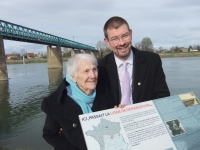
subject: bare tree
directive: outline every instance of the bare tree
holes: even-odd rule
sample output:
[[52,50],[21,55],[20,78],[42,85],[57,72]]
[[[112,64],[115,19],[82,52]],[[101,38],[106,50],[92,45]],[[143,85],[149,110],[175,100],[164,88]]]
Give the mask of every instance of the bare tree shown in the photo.
[[15,51],[14,50],[11,54],[13,55],[11,59],[20,59],[20,54]]
[[200,50],[200,46],[198,44],[197,49],[199,52]]
[[197,49],[197,45],[193,45],[193,47],[192,45],[193,49]]
[[102,47],[104,50],[107,50],[108,48],[105,42],[103,40]]
[[43,58],[47,58],[47,52],[41,52],[42,59]]
[[28,53],[24,50],[26,49],[21,49],[20,54],[22,56],[26,56],[27,54]]
[[105,42],[103,41],[98,41],[96,46],[97,50],[104,50],[108,49],[108,48]]
[[14,51],[10,54],[19,54],[15,51]]
[[149,51],[153,51],[153,44],[150,38],[148,37],[144,37],[146,38],[143,38],[141,42],[142,50]]
[[164,51],[163,47],[159,47],[159,52],[163,52]]
[[98,41],[96,46],[97,50],[101,50],[101,41]]
[[142,50],[142,47],[141,42],[139,42],[135,44],[135,48],[140,49],[138,50]]
[[62,53],[67,53],[72,49],[64,47],[63,47],[62,51],[64,52]]
[[181,48],[177,46],[174,47],[174,46],[170,48],[170,51],[173,52],[182,52]]

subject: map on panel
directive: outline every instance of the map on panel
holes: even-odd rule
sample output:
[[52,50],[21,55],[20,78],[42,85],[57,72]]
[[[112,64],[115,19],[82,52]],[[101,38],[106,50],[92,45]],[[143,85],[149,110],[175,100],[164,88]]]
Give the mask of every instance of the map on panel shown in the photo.
[[92,137],[99,143],[100,149],[101,150],[127,150],[128,148],[128,142],[127,144],[123,137],[120,133],[121,128],[120,127],[120,122],[112,122],[103,118],[101,118],[99,123],[98,126],[93,126],[94,130],[90,130],[85,132],[87,136],[91,136]]

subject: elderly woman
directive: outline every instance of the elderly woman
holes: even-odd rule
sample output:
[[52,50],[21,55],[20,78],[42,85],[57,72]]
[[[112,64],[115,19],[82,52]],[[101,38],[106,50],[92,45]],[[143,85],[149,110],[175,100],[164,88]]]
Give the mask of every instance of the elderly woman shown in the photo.
[[[43,138],[51,145],[57,150],[87,150],[86,145],[83,136],[79,120],[78,115],[106,109],[113,108],[114,106],[114,102],[108,90],[101,81],[97,83],[98,75],[97,65],[97,61],[92,55],[86,54],[76,54],[75,57],[68,60],[67,67],[67,73],[66,77],[54,92],[47,97],[43,99],[41,108],[46,114],[46,119],[43,130]],[[59,134],[60,128],[62,128],[62,134]]]

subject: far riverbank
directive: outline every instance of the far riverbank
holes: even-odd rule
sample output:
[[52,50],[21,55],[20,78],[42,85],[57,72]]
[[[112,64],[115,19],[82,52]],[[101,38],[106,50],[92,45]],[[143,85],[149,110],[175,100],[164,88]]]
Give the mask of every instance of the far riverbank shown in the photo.
[[190,52],[186,53],[182,52],[183,53],[159,53],[160,57],[162,58],[177,57],[200,57],[200,52]]
[[[43,58],[31,58],[29,59],[24,59],[25,64],[34,63],[47,63],[47,59]],[[21,59],[15,59],[17,60],[13,59],[10,59],[5,61],[7,62],[5,63],[10,64],[23,64],[23,60]],[[62,58],[63,62],[68,60],[70,58],[68,57],[64,57]]]
[[[180,52],[182,53],[158,53],[161,58],[179,57],[200,57],[200,52],[192,52],[186,53]],[[33,58],[29,59],[25,59],[25,64],[32,63],[46,63],[47,61],[47,59],[41,58]],[[11,60],[6,60],[6,63],[9,64],[23,64],[23,60],[22,59],[18,60],[14,60],[10,59]],[[63,57],[62,59],[64,63],[66,61],[70,58],[68,57]],[[107,53],[103,53],[103,58],[106,54],[107,56]]]

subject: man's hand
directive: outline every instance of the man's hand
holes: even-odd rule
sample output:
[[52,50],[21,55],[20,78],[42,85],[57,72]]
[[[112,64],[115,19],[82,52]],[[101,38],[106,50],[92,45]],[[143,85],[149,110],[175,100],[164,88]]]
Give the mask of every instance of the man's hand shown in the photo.
[[114,106],[114,108],[123,108],[127,105],[125,104],[119,104],[119,106]]

